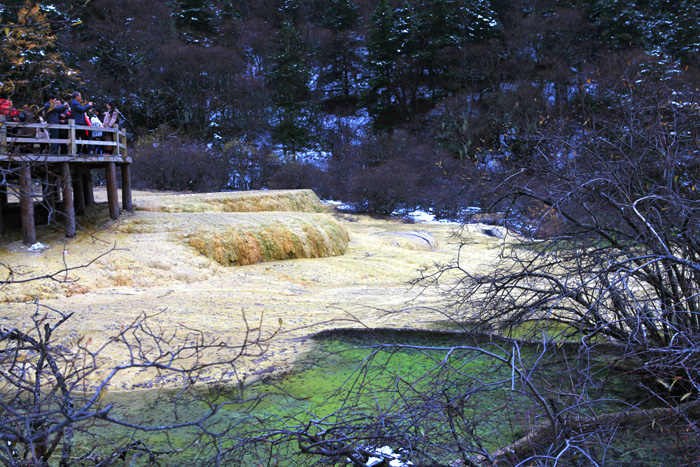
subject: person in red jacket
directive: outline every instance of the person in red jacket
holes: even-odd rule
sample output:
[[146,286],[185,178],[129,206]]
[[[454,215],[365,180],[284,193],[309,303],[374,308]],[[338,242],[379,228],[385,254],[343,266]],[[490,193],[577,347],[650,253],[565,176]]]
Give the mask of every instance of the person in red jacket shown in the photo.
[[18,112],[14,107],[12,100],[4,93],[0,93],[0,122],[5,121],[17,121]]

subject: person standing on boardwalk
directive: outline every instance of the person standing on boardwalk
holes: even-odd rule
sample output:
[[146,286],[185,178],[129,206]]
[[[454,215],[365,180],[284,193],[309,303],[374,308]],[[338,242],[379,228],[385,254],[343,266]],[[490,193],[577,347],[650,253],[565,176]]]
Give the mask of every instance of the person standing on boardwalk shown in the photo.
[[14,108],[12,100],[4,93],[0,93],[0,122],[5,122],[3,121],[11,120],[11,115]]
[[[92,127],[101,128],[104,126],[99,116],[99,110],[91,113],[90,118],[90,122]],[[91,145],[89,149],[89,154],[102,154],[102,146],[96,145]],[[92,140],[101,140],[103,135],[102,131],[97,130],[92,132]]]
[[[82,97],[80,92],[74,91],[72,96],[72,100],[70,104],[71,116],[70,118],[75,120],[75,124],[84,126],[88,124],[85,115],[88,110],[92,107],[93,103],[91,102],[84,106],[82,104]],[[87,131],[76,131],[76,139],[89,139],[87,136]],[[78,149],[79,154],[84,149],[81,145]]]
[[[44,113],[46,118],[46,122],[50,124],[60,124],[62,119],[65,119],[65,113],[69,106],[61,104],[59,100],[52,96],[44,106]],[[60,130],[56,128],[49,128],[50,139],[60,139]],[[51,143],[49,152],[52,154],[58,154],[59,150],[59,143]]]
[[[119,112],[116,107],[116,101],[112,101],[106,104],[106,110],[103,117],[103,128],[116,128],[119,122]],[[117,134],[114,132],[103,132],[103,140],[108,141],[117,142]],[[115,151],[113,146],[107,146],[104,151],[107,154],[111,154]]]

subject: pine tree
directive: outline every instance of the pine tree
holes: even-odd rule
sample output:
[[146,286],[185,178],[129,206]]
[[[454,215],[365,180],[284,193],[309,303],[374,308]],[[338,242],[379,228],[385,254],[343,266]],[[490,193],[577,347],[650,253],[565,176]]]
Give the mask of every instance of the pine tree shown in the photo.
[[458,75],[463,63],[453,60],[449,52],[467,43],[479,41],[493,36],[497,30],[496,16],[485,0],[420,0],[408,2],[393,10],[387,0],[380,0],[371,18],[369,38],[367,42],[368,54],[367,67],[370,75],[368,80],[367,103],[376,123],[383,118],[408,117],[421,109],[423,103],[442,97],[461,85],[449,79]]
[[596,0],[589,8],[591,17],[598,30],[598,37],[602,41],[618,48],[624,48],[632,46],[643,46],[646,42],[644,30],[645,18],[638,6],[636,1],[620,0]]
[[309,109],[311,94],[310,81],[311,73],[305,48],[300,35],[295,25],[290,21],[285,21],[277,35],[276,50],[271,59],[270,68],[266,78],[278,115],[273,136],[283,147],[285,154],[292,155],[298,150],[307,147],[310,142],[310,119],[311,113]]
[[351,0],[330,0],[325,9],[321,18],[321,25],[329,30],[333,36],[329,44],[324,44],[321,50],[320,57],[324,65],[320,73],[319,80],[320,85],[330,85],[329,93],[331,98],[338,98],[348,103],[353,91],[361,60],[358,51],[360,42],[353,31],[359,24],[359,14],[357,5]]
[[324,9],[321,19],[321,25],[324,27],[334,31],[347,31],[357,27],[359,20],[359,7],[351,0],[329,0]]
[[688,62],[692,56],[696,56],[700,51],[700,5],[695,1],[681,0],[670,3],[666,2],[669,8],[665,12],[667,13],[660,26],[667,34],[665,38],[666,47],[672,55]]
[[369,73],[368,84],[365,97],[366,104],[376,121],[379,118],[391,108],[396,84],[395,71],[400,53],[400,43],[395,33],[395,16],[388,0],[380,0],[370,18],[370,26],[368,39],[366,43],[368,52],[367,57],[367,68]]
[[456,19],[452,25],[455,29],[454,34],[462,41],[477,42],[495,37],[499,32],[499,25],[498,16],[487,0],[458,0],[454,2],[449,1],[448,3],[454,4],[455,14]]
[[209,0],[177,0],[175,3],[175,10],[172,14],[176,27],[185,33],[185,37],[188,42],[197,42],[204,36],[213,32],[215,28],[214,19]]

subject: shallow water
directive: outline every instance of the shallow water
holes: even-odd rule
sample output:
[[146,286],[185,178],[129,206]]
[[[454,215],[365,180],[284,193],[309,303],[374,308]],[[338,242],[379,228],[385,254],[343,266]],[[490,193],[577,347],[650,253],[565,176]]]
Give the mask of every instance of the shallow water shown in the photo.
[[[294,370],[284,375],[276,375],[243,388],[209,386],[190,393],[178,394],[172,390],[119,393],[108,396],[108,402],[113,404],[113,416],[151,427],[178,423],[203,417],[214,407],[219,411],[198,426],[168,431],[142,432],[112,427],[100,429],[106,437],[124,436],[116,445],[125,445],[129,439],[141,439],[155,451],[190,448],[179,455],[158,456],[166,465],[205,465],[213,463],[218,453],[222,465],[273,465],[285,466],[310,465],[320,458],[299,455],[295,433],[311,422],[322,420],[329,429],[344,421],[359,434],[365,428],[361,421],[382,414],[390,433],[391,423],[417,416],[412,422],[423,435],[425,445],[420,448],[429,452],[431,447],[426,438],[434,445],[430,454],[446,464],[458,457],[439,448],[448,443],[444,397],[464,399],[458,419],[469,421],[457,429],[465,444],[473,449],[477,438],[490,453],[523,436],[542,411],[532,393],[513,372],[513,366],[498,360],[514,350],[512,345],[448,333],[381,331],[349,331],[327,333],[315,339],[315,348]],[[547,391],[553,405],[577,404],[581,414],[621,411],[628,404],[645,404],[645,394],[635,377],[606,369],[603,364],[559,351],[542,352],[537,346],[521,348],[518,363],[530,371],[529,377],[540,391]],[[635,455],[618,454],[620,464],[644,455],[647,465],[654,465],[658,447],[653,442],[644,448],[639,446],[627,450]],[[578,365],[599,366],[593,379],[583,383],[576,379]],[[497,357],[492,357],[468,348],[477,344]],[[242,438],[256,438],[258,443],[243,443]],[[225,434],[216,441],[208,433]],[[146,463],[146,455],[135,464]],[[622,441],[629,443],[631,437],[625,436]],[[562,375],[572,375],[567,381]]]

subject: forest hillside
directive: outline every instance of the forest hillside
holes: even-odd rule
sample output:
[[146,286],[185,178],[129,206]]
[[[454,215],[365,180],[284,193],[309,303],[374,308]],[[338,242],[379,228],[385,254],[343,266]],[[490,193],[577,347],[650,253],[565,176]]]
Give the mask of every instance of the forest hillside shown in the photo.
[[[1,25],[6,33],[0,36],[0,78],[18,106],[45,102],[50,94],[66,99],[75,88],[100,107],[113,100],[132,136],[135,184],[143,188],[208,191],[272,188],[313,188],[323,199],[340,199],[363,211],[388,213],[422,207],[440,217],[456,218],[489,206],[502,179],[522,169],[532,175],[553,158],[565,162],[584,152],[583,143],[613,155],[624,130],[616,122],[659,118],[661,112],[675,123],[653,127],[673,145],[683,145],[681,126],[694,133],[699,81],[700,19],[695,1],[623,0],[410,0],[267,0],[248,2],[237,0],[115,0],[107,2],[9,0],[0,7]],[[517,215],[531,220],[534,214],[522,205]],[[654,108],[657,116],[640,115]]]

